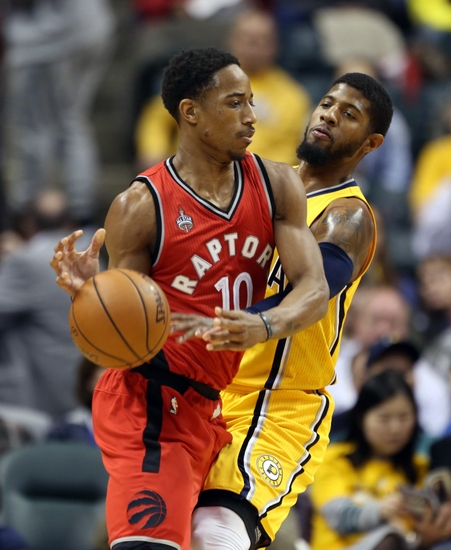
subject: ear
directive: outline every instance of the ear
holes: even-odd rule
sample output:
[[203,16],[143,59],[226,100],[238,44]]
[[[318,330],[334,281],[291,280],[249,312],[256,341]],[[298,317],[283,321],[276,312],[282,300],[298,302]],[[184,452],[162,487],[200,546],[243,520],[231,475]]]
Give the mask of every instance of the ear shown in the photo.
[[384,137],[382,134],[374,133],[368,136],[364,147],[364,151],[365,153],[369,153],[375,150],[381,146],[384,141]]
[[180,121],[185,120],[188,124],[192,125],[197,123],[197,114],[198,116],[197,107],[197,103],[191,99],[185,98],[180,102],[179,107],[180,117]]

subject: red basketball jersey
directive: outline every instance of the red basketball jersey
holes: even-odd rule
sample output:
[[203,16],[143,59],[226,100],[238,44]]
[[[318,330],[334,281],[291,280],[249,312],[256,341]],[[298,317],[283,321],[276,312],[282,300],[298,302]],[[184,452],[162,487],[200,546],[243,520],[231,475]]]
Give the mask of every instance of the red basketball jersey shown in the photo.
[[[171,158],[140,174],[136,179],[145,182],[154,199],[157,217],[157,241],[152,260],[153,265],[150,275],[161,287],[168,299],[171,311],[214,316],[214,308],[218,306],[224,309],[242,309],[263,298],[265,292],[267,275],[274,249],[273,218],[275,211],[274,201],[268,177],[260,158],[248,152],[243,160],[234,164],[236,186],[234,195],[227,210],[222,210],[193,191],[178,175]],[[171,370],[202,382],[217,389],[223,389],[230,383],[238,368],[242,353],[234,352],[208,352],[204,340],[194,339],[182,345],[175,343],[175,337],[169,337],[163,349]]]

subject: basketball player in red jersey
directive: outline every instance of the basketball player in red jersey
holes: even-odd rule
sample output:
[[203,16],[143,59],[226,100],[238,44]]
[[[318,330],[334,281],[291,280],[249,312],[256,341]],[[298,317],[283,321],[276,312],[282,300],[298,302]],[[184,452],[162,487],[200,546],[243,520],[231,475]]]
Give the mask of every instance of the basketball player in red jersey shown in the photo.
[[[272,330],[280,337],[288,336],[317,322],[326,312],[328,291],[318,247],[306,223],[306,196],[297,176],[290,166],[261,159],[245,151],[251,143],[256,120],[252,107],[253,96],[248,79],[235,57],[212,48],[185,51],[173,58],[164,73],[162,88],[163,103],[180,125],[180,141],[176,155],[139,175],[129,188],[112,202],[104,227],[96,232],[89,248],[82,253],[74,249],[80,230],[58,242],[51,264],[57,274],[57,284],[73,296],[86,280],[98,272],[98,254],[104,240],[109,254],[109,268],[130,268],[150,275],[164,290],[172,311],[213,316],[215,309],[241,309],[262,298],[275,245],[294,289],[283,303],[271,310],[272,329],[263,316],[249,314],[248,335],[250,345],[270,339]],[[192,340],[181,347],[172,335],[152,362],[130,370],[106,371],[96,389],[93,402],[94,433],[110,478],[107,497],[107,523],[110,545],[115,550],[189,550],[192,513],[207,473],[218,452],[231,438],[222,419],[219,392],[230,383],[237,371],[242,354],[233,350],[211,355],[203,340]]]

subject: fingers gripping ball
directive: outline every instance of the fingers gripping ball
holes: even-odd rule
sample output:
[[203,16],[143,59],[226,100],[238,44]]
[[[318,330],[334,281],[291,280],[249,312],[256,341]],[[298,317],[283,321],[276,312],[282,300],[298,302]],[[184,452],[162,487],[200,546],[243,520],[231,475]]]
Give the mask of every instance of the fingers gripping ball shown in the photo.
[[93,362],[107,368],[126,369],[140,365],[155,356],[162,347],[168,336],[170,328],[170,311],[167,299],[160,287],[150,277],[135,271],[124,269],[112,269],[100,273],[85,282],[76,294],[70,307],[69,321],[73,340],[83,355]]

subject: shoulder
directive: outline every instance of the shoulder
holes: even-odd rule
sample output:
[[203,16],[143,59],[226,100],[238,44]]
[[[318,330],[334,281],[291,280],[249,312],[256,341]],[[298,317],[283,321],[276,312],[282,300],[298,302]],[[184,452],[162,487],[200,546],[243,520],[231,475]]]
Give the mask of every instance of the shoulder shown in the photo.
[[141,181],[134,181],[128,189],[117,195],[111,204],[105,222],[107,248],[111,247],[111,242],[118,242],[124,245],[132,238],[138,242],[147,241],[153,236],[156,214],[156,209],[153,197],[149,191],[145,183]]
[[418,453],[414,455],[413,460],[414,467],[418,477],[418,481],[421,483],[426,476],[428,472],[429,466],[429,458],[424,454]]
[[148,189],[146,184],[142,181],[135,180],[128,188],[114,198],[110,209],[119,211],[123,214],[125,214],[132,210],[135,211],[143,208],[147,208],[153,203],[152,196]]
[[372,219],[371,210],[369,205],[363,200],[358,197],[354,196],[350,196],[348,197],[343,197],[337,198],[331,201],[325,209],[325,213],[331,212],[331,211],[339,213],[340,212],[355,212],[355,216],[366,216]]
[[148,168],[136,176],[136,178],[146,178],[151,179],[155,177],[162,178],[169,176],[165,163],[166,163],[166,159]]
[[299,176],[292,166],[284,163],[271,161],[267,159],[262,159],[269,178],[276,206],[276,218],[284,218],[289,210],[294,206],[298,207],[306,204],[306,198],[304,186]]
[[300,179],[294,167],[286,163],[273,161],[265,158],[261,158],[261,160],[269,174],[271,174],[277,177],[283,177],[283,175],[289,173],[295,175],[299,179]]
[[345,457],[349,454],[355,450],[355,444],[348,442],[337,442],[329,445],[326,453],[326,457],[333,460],[341,457]]
[[347,442],[339,442],[329,444],[322,463],[315,477],[315,483],[320,491],[319,486],[323,486],[339,479],[343,482],[351,477],[355,469],[347,455],[351,453],[355,447],[351,444]]
[[369,205],[363,200],[354,196],[337,198],[331,201],[313,223],[311,229],[317,237],[326,240],[341,232],[346,228],[349,233],[349,231],[362,233],[370,241],[375,229],[374,215],[373,215]]

